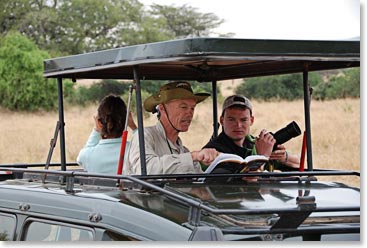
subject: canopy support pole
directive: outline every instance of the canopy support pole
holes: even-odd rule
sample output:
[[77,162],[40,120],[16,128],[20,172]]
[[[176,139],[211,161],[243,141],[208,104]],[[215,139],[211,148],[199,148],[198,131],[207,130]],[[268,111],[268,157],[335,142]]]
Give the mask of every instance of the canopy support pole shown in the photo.
[[62,79],[63,78],[59,77],[57,78],[58,88],[58,104],[59,120],[60,140],[60,153],[61,165],[61,169],[62,171],[66,171],[66,165],[65,146],[65,134],[64,125],[65,127],[64,116],[63,98]]
[[212,91],[213,111],[213,137],[211,138],[214,138],[218,136],[218,119],[217,102],[217,82],[218,81],[214,80],[212,82]]
[[133,67],[134,76],[134,80],[136,85],[135,90],[136,88],[136,101],[137,115],[139,138],[140,159],[141,167],[141,175],[147,175],[146,165],[145,152],[144,132],[142,105],[141,89],[141,85],[139,73],[139,65],[138,67],[137,65]]
[[305,119],[306,136],[307,150],[306,148],[307,154],[307,170],[309,171],[313,171],[312,150],[311,143],[312,145],[311,138],[311,131],[310,110],[310,86],[308,80],[308,76],[309,64],[304,62],[303,79],[304,103]]

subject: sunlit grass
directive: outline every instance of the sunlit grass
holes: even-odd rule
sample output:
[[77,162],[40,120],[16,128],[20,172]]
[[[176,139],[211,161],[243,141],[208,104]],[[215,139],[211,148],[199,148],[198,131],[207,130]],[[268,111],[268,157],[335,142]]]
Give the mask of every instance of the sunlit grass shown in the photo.
[[[360,99],[346,99],[320,102],[312,100],[311,107],[311,112],[313,163],[313,168],[335,169],[360,171]],[[50,147],[50,141],[53,137],[58,117],[58,112],[47,113],[43,112],[33,113],[16,113],[0,109],[0,164],[33,163],[45,163]],[[274,132],[295,120],[303,131],[305,127],[303,101],[287,102],[263,102],[253,101],[255,122],[251,130],[255,136],[264,128],[270,131]],[[84,145],[93,127],[93,116],[96,111],[96,105],[91,105],[84,108],[78,107],[66,107],[65,114],[66,156],[67,162],[74,162],[80,150]],[[206,144],[212,134],[212,112],[210,98],[197,106],[194,119],[189,131],[180,135],[187,147],[191,150],[197,150]],[[302,145],[302,137],[300,136],[285,143],[287,149],[293,153],[300,154]],[[52,163],[60,162],[59,136],[58,141],[53,153]],[[144,125],[154,125],[157,119],[153,115],[144,120]],[[347,183],[359,186],[359,179],[354,178]],[[217,108],[221,109],[220,103]]]

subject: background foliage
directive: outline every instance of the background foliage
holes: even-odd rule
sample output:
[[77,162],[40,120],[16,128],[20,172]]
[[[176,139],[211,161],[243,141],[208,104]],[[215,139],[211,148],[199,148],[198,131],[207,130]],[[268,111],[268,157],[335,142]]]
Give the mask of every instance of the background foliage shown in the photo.
[[[153,4],[149,9],[136,0],[0,0],[0,7],[0,71],[1,75],[0,84],[0,105],[11,110],[22,110],[31,111],[39,109],[51,110],[56,108],[57,98],[56,84],[54,80],[47,80],[43,78],[43,60],[50,57],[69,55],[130,45],[196,36],[206,36],[211,34],[211,30],[219,26],[224,21],[212,13],[199,13],[197,9],[185,5],[176,7]],[[73,87],[71,81],[64,81],[64,97],[72,104],[85,104],[89,102],[98,101],[107,93],[123,94],[127,92],[128,86],[112,80],[105,80],[89,87]],[[158,83],[152,92],[160,88]],[[221,34],[221,36],[228,36],[231,34]]]
[[[304,98],[303,97],[303,81],[301,72],[293,74],[259,77],[247,79],[240,85],[236,88],[236,94],[241,94],[256,99],[267,101],[285,99],[290,101]],[[354,98],[360,96],[360,68],[352,68],[350,69],[332,71],[330,78],[323,78],[321,72],[315,72],[309,73],[309,77],[308,80],[311,87],[313,89],[312,94],[313,98],[319,100],[326,100],[351,97]]]
[[317,100],[325,100],[345,98],[351,97],[352,98],[360,98],[360,68],[352,68],[347,70],[343,70],[342,72],[338,72],[334,74],[328,79],[321,82],[314,87],[315,88],[314,95]]
[[43,68],[43,59],[48,58],[48,54],[45,52],[38,49],[36,45],[23,36],[17,33],[7,35],[1,42],[0,53],[0,104],[5,107],[11,110],[34,110],[41,108],[48,110],[56,108],[57,92],[56,84],[46,79],[44,79],[42,74]]
[[[210,34],[212,29],[219,26],[224,21],[212,13],[199,13],[197,9],[185,5],[176,7],[153,4],[149,9],[136,0],[21,0],[0,0],[0,33],[5,34],[12,30],[18,31],[36,43],[40,49],[50,51],[51,53],[64,55],[81,53],[130,45],[194,36],[205,36]],[[221,34],[224,36],[229,34]]]
[[[43,60],[50,57],[63,56],[137,44],[161,41],[178,38],[209,36],[229,36],[233,34],[216,34],[211,32],[225,21],[212,13],[200,13],[197,9],[187,5],[177,6],[169,6],[154,4],[148,8],[136,0],[0,0],[0,105],[11,110],[19,110],[32,111],[40,109],[51,110],[56,108],[57,98],[56,81],[43,79]],[[246,79],[235,92],[254,98],[268,101],[280,99],[295,100],[303,97],[302,78],[300,74],[285,75]],[[314,90],[313,97],[320,100],[353,97],[360,97],[360,68],[333,72],[327,77],[320,73],[310,73],[310,83]],[[112,93],[122,95],[127,94],[128,83],[111,80],[101,81],[89,87],[77,87],[67,80],[63,80],[64,98],[71,104],[79,104],[84,105],[91,102],[98,102],[105,94]],[[165,81],[160,82],[144,81],[144,96],[157,92],[159,88]],[[211,92],[211,84],[193,84],[194,92]]]

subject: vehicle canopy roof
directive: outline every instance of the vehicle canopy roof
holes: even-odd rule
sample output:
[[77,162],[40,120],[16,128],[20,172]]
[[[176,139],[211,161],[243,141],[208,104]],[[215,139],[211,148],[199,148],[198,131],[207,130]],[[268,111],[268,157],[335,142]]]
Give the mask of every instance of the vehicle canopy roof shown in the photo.
[[239,78],[286,73],[304,72],[305,63],[307,63],[309,71],[344,68],[359,66],[360,56],[360,40],[352,40],[325,41],[313,40],[282,40],[250,39],[206,38],[191,38],[138,45],[45,60],[44,64],[44,77],[50,77],[104,79],[134,79],[133,66],[139,66],[139,74],[141,79],[152,80],[177,80],[216,81]]

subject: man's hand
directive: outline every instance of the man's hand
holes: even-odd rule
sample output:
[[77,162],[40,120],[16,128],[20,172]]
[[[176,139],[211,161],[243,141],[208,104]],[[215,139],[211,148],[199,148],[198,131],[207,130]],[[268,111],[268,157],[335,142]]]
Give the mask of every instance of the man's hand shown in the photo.
[[284,145],[278,145],[276,149],[276,150],[271,153],[270,158],[272,160],[277,160],[284,163],[287,162],[288,158],[288,155],[286,149]]
[[130,111],[128,115],[128,127],[132,128],[130,129],[134,131],[136,128],[137,130],[137,126],[134,121],[131,111]]
[[213,148],[204,148],[203,150],[191,152],[192,157],[193,161],[197,161],[202,163],[205,165],[210,165],[213,161],[219,154],[219,152]]
[[256,138],[255,145],[257,153],[257,154],[262,155],[269,157],[270,157],[271,153],[272,153],[273,147],[276,141],[272,135],[264,129],[260,132],[260,133],[258,137]]

